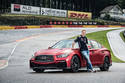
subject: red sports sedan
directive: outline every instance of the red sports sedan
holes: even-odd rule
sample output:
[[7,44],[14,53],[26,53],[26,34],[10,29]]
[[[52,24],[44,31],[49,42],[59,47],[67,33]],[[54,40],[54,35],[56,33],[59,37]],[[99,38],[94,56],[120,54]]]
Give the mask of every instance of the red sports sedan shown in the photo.
[[[77,72],[80,68],[85,67],[86,67],[86,61],[82,55],[81,55],[78,43],[75,44],[75,48],[73,49],[71,49],[72,45],[72,42],[75,40],[61,40],[51,47],[50,47],[47,49],[42,50],[35,52],[34,56],[30,59],[30,68],[34,70],[32,71],[38,72],[42,72],[46,69],[63,69],[64,71],[69,70],[73,72]],[[109,50],[97,42],[93,40],[89,40],[88,49],[89,47],[90,55],[90,59],[92,63],[93,67],[99,67],[101,71],[108,71],[110,66],[112,65],[111,55]]]

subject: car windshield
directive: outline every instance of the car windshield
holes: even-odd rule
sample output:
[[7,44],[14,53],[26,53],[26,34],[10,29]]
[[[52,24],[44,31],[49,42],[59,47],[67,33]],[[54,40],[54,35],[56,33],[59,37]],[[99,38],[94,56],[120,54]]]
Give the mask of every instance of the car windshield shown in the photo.
[[72,46],[72,44],[73,40],[63,40],[56,43],[56,44],[51,47],[54,48],[60,48],[58,49],[65,48],[71,48]]
[[[63,40],[56,43],[56,44],[51,47],[52,48],[56,48],[60,49],[65,48],[72,48],[72,46],[73,40]],[[79,46],[77,42],[74,47],[75,48],[79,48]],[[89,44],[87,45],[90,45],[90,41]]]

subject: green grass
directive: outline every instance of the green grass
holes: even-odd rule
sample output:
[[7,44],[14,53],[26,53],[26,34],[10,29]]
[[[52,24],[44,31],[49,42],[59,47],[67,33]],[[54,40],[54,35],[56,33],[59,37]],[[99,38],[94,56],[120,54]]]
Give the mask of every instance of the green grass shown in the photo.
[[[90,20],[86,20],[86,19],[80,19],[80,18],[68,18],[68,17],[65,18],[65,17],[45,16],[45,15],[28,15],[28,14],[1,14],[2,17],[14,17],[15,18],[15,17],[18,17],[19,18],[19,17],[22,17],[22,18],[27,18],[27,17],[36,17],[36,18],[46,19],[46,20],[57,20],[57,21],[90,21]],[[91,21],[92,21],[92,20]]]
[[[89,33],[86,35],[88,38],[89,39],[95,40],[101,44],[105,47],[109,49],[111,53],[113,63],[114,62],[122,63],[125,62],[121,60],[114,56],[114,55],[112,51],[108,42],[107,35],[106,37],[107,32],[114,30],[113,28],[112,30],[108,30],[102,31],[97,32]],[[73,37],[71,38],[73,39],[77,37],[77,36]]]
[[19,19],[28,20],[26,19],[30,20],[30,18],[32,22],[32,19],[38,20],[42,20],[40,21],[45,24],[47,20],[48,21],[94,21],[98,23],[100,25],[106,25],[109,24],[107,25],[111,24],[109,25],[116,24],[114,25],[119,24],[117,25],[121,24],[125,24],[125,22],[120,22],[110,21],[94,18],[96,19],[86,20],[88,19],[76,18],[71,18],[65,17],[67,18],[63,17],[58,17],[52,16],[38,15],[37,15],[23,14],[0,14],[0,19],[8,19],[6,20],[10,19],[14,20],[12,19]]
[[120,36],[125,43],[125,37],[123,36],[123,32],[124,31],[120,32]]

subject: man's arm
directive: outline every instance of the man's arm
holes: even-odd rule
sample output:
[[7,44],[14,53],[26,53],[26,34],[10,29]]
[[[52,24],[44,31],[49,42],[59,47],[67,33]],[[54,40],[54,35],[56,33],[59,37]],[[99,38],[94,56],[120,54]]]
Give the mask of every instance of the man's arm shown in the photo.
[[72,49],[74,49],[75,43],[74,41],[72,44]]
[[88,44],[88,38],[86,36],[86,44]]
[[77,37],[72,44],[72,49],[74,49],[75,43],[78,42],[78,37]]

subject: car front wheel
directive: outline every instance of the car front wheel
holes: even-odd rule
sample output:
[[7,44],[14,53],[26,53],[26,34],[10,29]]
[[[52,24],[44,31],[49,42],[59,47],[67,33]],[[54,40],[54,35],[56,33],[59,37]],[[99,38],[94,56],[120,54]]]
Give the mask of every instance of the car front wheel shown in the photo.
[[77,57],[76,55],[72,57],[71,62],[71,71],[74,72],[78,72],[78,70],[80,66],[80,61],[78,57],[78,55]]
[[105,57],[104,62],[102,66],[101,68],[100,66],[100,70],[103,71],[108,71],[109,69],[109,65],[110,63],[108,57]]
[[40,73],[44,72],[44,69],[33,69],[33,71],[37,72],[35,73]]

